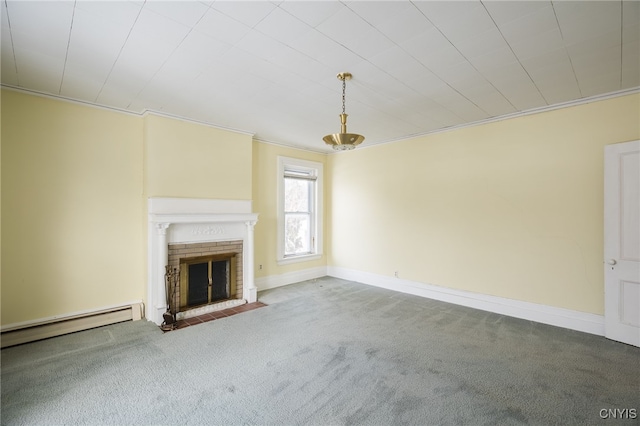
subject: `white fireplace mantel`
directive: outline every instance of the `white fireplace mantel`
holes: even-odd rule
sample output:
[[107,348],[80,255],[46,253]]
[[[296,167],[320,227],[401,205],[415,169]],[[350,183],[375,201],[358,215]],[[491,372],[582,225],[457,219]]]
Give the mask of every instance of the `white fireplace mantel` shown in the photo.
[[243,240],[243,298],[249,303],[257,301],[257,291],[254,281],[254,244],[253,239],[254,227],[257,222],[258,214],[252,212],[252,201],[234,200],[175,198],[155,198],[148,198],[148,284],[146,318],[160,325],[167,308],[165,280],[165,267],[168,262],[168,245],[172,244]]

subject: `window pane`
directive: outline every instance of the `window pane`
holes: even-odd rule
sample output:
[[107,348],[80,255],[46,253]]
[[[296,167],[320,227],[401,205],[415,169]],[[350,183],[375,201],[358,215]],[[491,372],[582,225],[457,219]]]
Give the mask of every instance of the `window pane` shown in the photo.
[[296,214],[285,214],[285,255],[291,255],[309,253],[311,252],[311,223],[309,214],[298,213]]
[[285,194],[285,199],[284,212],[310,212],[310,190],[312,182],[307,180],[291,178],[285,178],[284,181],[285,186],[284,190]]

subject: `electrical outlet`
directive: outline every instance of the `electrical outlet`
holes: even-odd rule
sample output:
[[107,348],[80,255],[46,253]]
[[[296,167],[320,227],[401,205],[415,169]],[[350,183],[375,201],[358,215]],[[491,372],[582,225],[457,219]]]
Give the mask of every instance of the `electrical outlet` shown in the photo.
[[261,263],[259,266],[259,270],[262,270],[263,269],[263,265]]
[[394,275],[395,275],[396,278],[399,278],[399,271],[395,271]]

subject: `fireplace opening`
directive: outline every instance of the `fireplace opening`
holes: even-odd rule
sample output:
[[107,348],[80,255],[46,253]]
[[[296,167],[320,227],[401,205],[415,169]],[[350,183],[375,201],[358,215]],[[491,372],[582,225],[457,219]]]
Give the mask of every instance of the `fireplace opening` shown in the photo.
[[180,311],[232,298],[236,296],[236,254],[221,254],[182,259],[180,263]]

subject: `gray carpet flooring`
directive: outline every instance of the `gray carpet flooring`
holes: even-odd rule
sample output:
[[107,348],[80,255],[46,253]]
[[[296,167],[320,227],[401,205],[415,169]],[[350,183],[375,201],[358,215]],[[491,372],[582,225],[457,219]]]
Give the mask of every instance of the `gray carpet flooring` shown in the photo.
[[[145,321],[123,323],[5,349],[1,353],[1,424],[6,425],[105,425],[436,425],[603,424],[602,410],[640,410],[640,349],[595,336],[327,277],[261,292],[258,299],[270,306],[164,334],[156,326]],[[623,420],[627,424],[638,424],[638,418]]]

